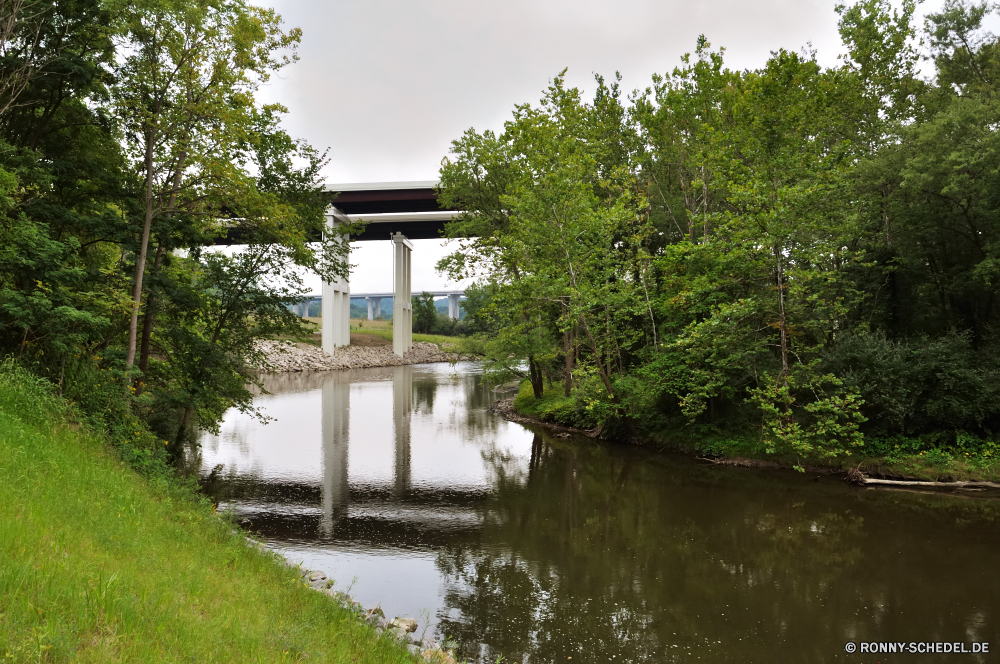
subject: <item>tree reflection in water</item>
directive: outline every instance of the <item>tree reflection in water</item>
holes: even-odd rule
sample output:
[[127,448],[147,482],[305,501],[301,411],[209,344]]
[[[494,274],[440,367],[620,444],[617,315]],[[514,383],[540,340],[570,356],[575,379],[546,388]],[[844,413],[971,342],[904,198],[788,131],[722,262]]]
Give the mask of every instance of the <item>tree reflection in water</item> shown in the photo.
[[[686,474],[671,473],[657,457],[582,441],[566,442],[538,433],[527,466],[501,456],[483,455],[496,477],[495,493],[482,512],[482,541],[470,546],[457,542],[441,550],[436,563],[446,582],[445,609],[439,613],[439,631],[462,643],[461,656],[480,661],[566,662],[643,661],[829,661],[838,657],[847,638],[895,634],[910,641],[912,630],[886,631],[887,624],[905,625],[904,610],[920,600],[921,591],[879,551],[880,530],[888,526],[897,546],[906,547],[922,536],[882,521],[874,532],[855,508],[866,508],[837,487],[839,500],[805,482],[799,491],[763,477],[688,466]],[[964,635],[967,625],[956,615],[951,633]],[[909,573],[925,572],[931,561],[922,560]]]

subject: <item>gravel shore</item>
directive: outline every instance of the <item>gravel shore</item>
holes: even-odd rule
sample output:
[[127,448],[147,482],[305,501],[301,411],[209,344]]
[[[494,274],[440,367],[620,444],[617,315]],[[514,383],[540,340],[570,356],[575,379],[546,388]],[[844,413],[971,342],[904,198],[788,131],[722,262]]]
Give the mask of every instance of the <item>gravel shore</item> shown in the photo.
[[395,356],[390,346],[362,347],[353,345],[337,348],[332,355],[325,353],[321,348],[309,344],[284,341],[263,340],[258,343],[258,349],[264,353],[265,365],[257,368],[263,372],[272,373],[333,370],[418,364],[437,362],[453,362],[468,358],[458,354],[443,352],[436,344],[425,342],[416,342],[411,350],[402,357]]

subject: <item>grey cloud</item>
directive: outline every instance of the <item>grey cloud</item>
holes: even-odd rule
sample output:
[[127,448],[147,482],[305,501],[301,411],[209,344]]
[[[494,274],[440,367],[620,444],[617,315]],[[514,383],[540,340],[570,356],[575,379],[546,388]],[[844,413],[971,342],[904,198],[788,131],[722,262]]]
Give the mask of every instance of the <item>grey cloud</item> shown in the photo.
[[567,66],[569,83],[591,90],[594,72],[610,77],[621,70],[626,89],[647,87],[654,72],[665,73],[677,64],[680,55],[693,49],[697,35],[704,33],[715,46],[726,46],[729,65],[739,68],[757,66],[778,46],[797,50],[810,40],[826,62],[832,63],[840,49],[832,0],[772,0],[768,1],[708,0],[697,2],[630,0],[614,3],[598,0],[513,0],[501,2],[352,0],[335,2],[274,2],[290,26],[303,27],[304,36],[299,60],[268,86],[267,98],[284,103],[291,111],[286,123],[291,131],[320,147],[331,147],[332,162],[326,173],[331,181],[344,182],[433,179],[451,141],[469,127],[498,129],[516,104],[536,101],[551,77]]

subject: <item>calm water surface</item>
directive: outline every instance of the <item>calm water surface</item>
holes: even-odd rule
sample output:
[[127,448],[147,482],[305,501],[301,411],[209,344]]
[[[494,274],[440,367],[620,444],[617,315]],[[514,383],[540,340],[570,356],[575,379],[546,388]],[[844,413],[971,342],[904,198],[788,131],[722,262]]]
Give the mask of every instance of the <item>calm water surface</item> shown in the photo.
[[[265,425],[235,411],[228,414],[219,436],[202,437],[202,472],[208,491],[292,560],[325,572],[366,607],[381,604],[386,614],[417,617],[426,635],[457,640],[462,656],[474,661],[533,662],[963,662],[1000,661],[1000,502],[986,499],[852,488],[835,479],[706,465],[685,457],[560,438],[500,419],[485,410],[496,395],[481,383],[476,364],[436,365],[271,376],[257,404],[275,420]],[[847,641],[990,641],[991,655],[872,655],[844,652]]]

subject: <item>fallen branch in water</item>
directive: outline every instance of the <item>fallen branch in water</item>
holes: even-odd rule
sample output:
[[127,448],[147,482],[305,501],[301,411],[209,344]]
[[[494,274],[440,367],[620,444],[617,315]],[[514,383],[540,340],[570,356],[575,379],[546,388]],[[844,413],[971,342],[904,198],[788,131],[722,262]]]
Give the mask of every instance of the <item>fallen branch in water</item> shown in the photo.
[[962,482],[964,481],[950,482],[922,481],[900,480],[891,480],[865,477],[860,484],[867,485],[910,486],[916,487],[939,488],[970,488],[993,489],[1000,489],[1000,484],[992,482],[978,481]]
[[777,469],[782,467],[781,464],[772,461],[753,459],[741,457],[727,457],[713,458],[697,456],[695,458],[700,461],[714,464],[715,465],[752,468],[760,468]]

